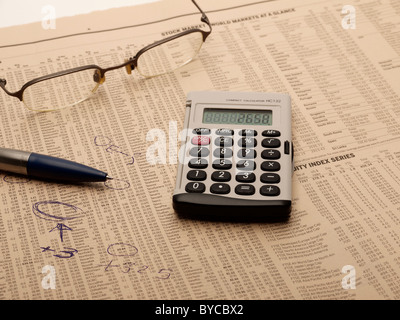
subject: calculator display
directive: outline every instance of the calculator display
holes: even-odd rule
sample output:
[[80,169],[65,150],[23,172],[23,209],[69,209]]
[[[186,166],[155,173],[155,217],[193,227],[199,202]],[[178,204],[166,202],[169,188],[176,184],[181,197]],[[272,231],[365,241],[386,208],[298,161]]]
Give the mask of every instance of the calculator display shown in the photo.
[[203,123],[214,124],[228,124],[259,125],[272,126],[272,110],[248,110],[228,109],[206,108],[205,107],[203,115]]

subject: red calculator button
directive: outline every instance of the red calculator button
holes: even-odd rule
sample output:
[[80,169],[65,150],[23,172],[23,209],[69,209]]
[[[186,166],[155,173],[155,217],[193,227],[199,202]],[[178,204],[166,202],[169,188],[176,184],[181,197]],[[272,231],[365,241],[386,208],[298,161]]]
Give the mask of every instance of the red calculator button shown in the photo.
[[195,145],[209,145],[210,143],[210,137],[206,136],[196,136],[192,138],[192,144]]

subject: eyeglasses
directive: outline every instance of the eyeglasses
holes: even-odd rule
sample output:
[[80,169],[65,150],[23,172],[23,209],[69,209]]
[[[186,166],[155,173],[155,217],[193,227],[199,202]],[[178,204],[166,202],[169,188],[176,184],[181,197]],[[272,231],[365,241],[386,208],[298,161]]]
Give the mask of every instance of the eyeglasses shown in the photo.
[[207,16],[194,0],[191,0],[201,13],[201,21],[207,24],[210,30],[206,31],[198,29],[190,29],[153,43],[143,48],[132,58],[126,59],[124,63],[108,68],[102,68],[96,65],[90,65],[78,67],[54,73],[31,80],[23,85],[19,91],[13,92],[9,92],[6,88],[7,81],[4,79],[0,79],[0,87],[9,95],[17,98],[24,103],[28,109],[41,112],[57,110],[66,107],[75,105],[89,98],[99,87],[105,80],[105,73],[125,66],[127,74],[131,74],[135,68],[143,77],[152,77],[164,74],[172,71],[188,63],[194,59],[208,36],[210,35],[212,28]]

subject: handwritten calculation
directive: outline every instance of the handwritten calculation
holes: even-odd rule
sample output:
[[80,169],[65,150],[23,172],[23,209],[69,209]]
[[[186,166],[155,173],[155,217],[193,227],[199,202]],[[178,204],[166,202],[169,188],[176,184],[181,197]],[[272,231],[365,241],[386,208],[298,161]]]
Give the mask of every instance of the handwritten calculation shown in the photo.
[[[123,273],[129,273],[150,274],[159,279],[165,280],[170,278],[172,273],[172,269],[164,268],[156,269],[156,272],[153,271],[154,268],[148,265],[145,265],[129,260],[133,257],[140,251],[134,246],[130,244],[124,243],[113,243],[108,246],[107,251],[108,254],[115,257],[106,264],[97,265],[100,267],[104,267],[104,271],[110,271],[113,267]],[[130,258],[128,261],[119,262],[118,257]]]

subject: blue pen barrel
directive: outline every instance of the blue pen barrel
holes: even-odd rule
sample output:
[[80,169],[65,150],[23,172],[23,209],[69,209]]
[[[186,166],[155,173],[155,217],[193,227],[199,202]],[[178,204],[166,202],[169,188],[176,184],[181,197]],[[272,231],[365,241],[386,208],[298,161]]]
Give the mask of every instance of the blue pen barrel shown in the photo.
[[106,181],[107,173],[101,171],[75,162],[67,160],[35,153],[32,153],[28,159],[27,168],[27,172],[28,176],[47,179],[72,182],[91,182]]

